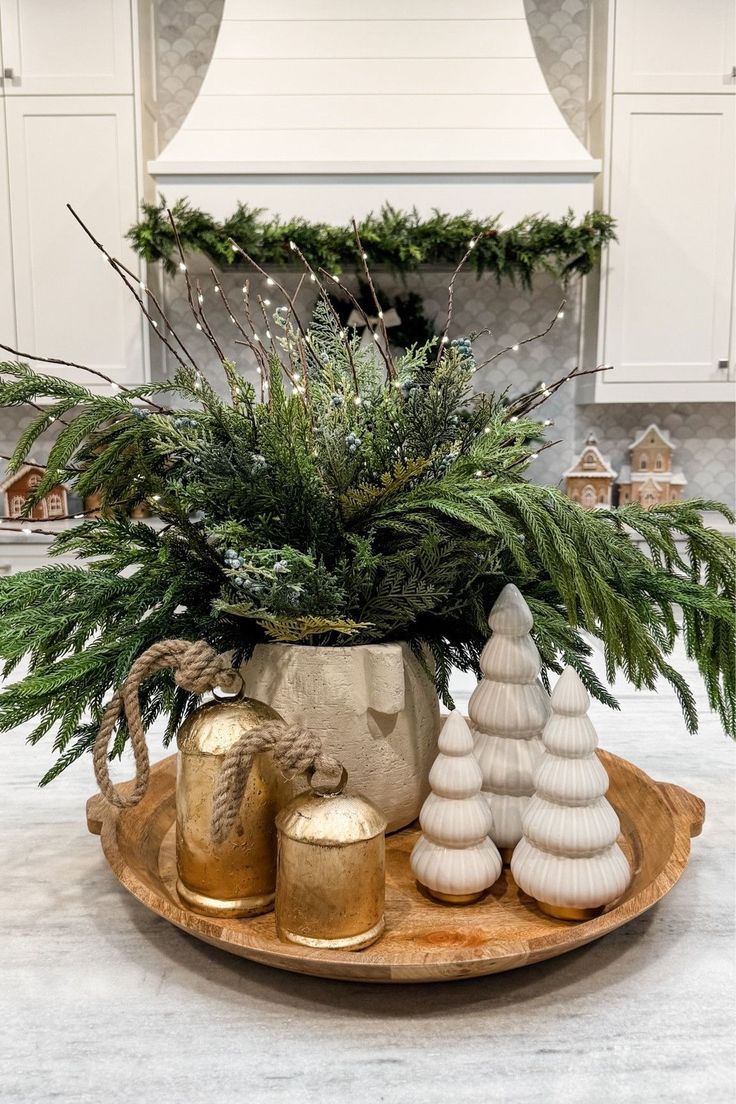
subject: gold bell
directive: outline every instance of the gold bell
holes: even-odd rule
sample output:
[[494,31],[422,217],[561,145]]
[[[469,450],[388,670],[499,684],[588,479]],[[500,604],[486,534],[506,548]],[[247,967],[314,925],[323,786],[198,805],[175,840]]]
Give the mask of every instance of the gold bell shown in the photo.
[[225,755],[248,729],[256,728],[266,721],[281,719],[275,711],[262,703],[241,695],[209,702],[192,713],[177,733],[178,751],[176,797],[176,821],[177,893],[186,904],[197,912],[220,917],[246,917],[269,911],[273,906],[276,875],[276,841],[275,818],[279,808],[293,794],[272,764],[270,755],[262,753],[255,756],[238,817],[227,839],[221,843],[213,843],[210,824],[214,791]]
[[343,793],[348,773],[343,769],[342,777],[336,788],[315,788],[296,797],[276,818],[278,834],[278,864],[275,913],[277,932],[281,939],[317,948],[356,950],[366,947],[378,939],[385,927],[385,831],[387,822],[382,813],[367,799]]

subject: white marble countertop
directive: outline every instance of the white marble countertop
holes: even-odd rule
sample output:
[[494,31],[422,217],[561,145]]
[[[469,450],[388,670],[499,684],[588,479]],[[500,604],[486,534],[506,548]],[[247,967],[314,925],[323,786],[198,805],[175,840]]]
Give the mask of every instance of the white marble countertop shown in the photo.
[[[655,778],[682,784],[706,800],[707,820],[682,880],[664,900],[644,916],[596,943],[546,963],[486,978],[423,986],[365,986],[286,974],[233,957],[196,941],[145,910],[120,887],[104,861],[98,839],[85,831],[84,802],[93,789],[90,763],[79,764],[44,792],[35,785],[51,758],[45,747],[28,748],[22,731],[0,737],[0,1100],[5,1104],[203,1104],[247,1101],[256,1104],[424,1104],[430,1102],[533,1104],[696,1102],[719,1104],[734,1100],[734,747],[706,711],[699,735],[688,737],[672,694],[635,694],[623,686],[620,714],[593,707],[602,746],[633,760]],[[680,655],[677,666],[689,674],[689,663]]]

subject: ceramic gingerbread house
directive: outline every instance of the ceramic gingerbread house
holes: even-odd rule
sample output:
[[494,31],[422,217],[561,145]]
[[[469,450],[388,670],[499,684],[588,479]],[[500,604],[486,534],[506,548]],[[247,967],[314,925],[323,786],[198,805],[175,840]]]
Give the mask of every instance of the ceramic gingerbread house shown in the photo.
[[584,448],[572,467],[564,473],[565,485],[565,492],[570,499],[585,509],[593,509],[600,506],[612,506],[612,492],[617,473],[611,467],[598,448],[595,436],[591,433],[587,437]]
[[687,483],[683,473],[672,470],[672,456],[675,446],[663,430],[653,423],[629,446],[631,464],[622,468],[619,480],[619,506],[637,502],[647,509],[659,505],[679,500]]
[[[38,486],[43,476],[43,468],[31,465],[24,465],[15,473],[6,477],[0,484],[0,490],[4,497],[4,513],[7,518],[22,519],[24,505],[27,498]],[[56,485],[35,505],[29,515],[29,520],[40,521],[63,517],[68,514],[67,493],[64,485]]]

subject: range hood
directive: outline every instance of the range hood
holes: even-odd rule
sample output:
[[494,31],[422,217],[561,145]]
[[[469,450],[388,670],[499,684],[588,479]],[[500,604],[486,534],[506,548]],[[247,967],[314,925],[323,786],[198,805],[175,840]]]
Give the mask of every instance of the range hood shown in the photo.
[[469,208],[480,214],[503,213],[505,223],[537,211],[559,217],[571,206],[578,214],[592,207],[592,182],[600,167],[570,130],[549,91],[535,54],[521,0],[373,0],[369,6],[346,0],[227,0],[209,70],[184,125],[148,169],[169,202],[184,195],[219,218],[232,212],[238,200],[283,214],[337,221],[364,214],[387,201],[404,208],[462,210]]

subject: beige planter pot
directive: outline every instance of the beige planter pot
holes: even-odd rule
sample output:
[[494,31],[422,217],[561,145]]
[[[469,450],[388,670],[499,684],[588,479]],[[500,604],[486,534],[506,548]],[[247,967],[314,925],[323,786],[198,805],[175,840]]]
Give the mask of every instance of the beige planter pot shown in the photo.
[[435,689],[406,643],[392,643],[333,648],[282,644],[259,645],[242,670],[247,694],[272,706],[287,722],[303,724],[321,736],[327,751],[342,761],[349,773],[348,792],[363,794],[381,809],[388,822],[388,832],[397,830],[415,820],[429,791],[428,772],[437,753],[439,706]]

